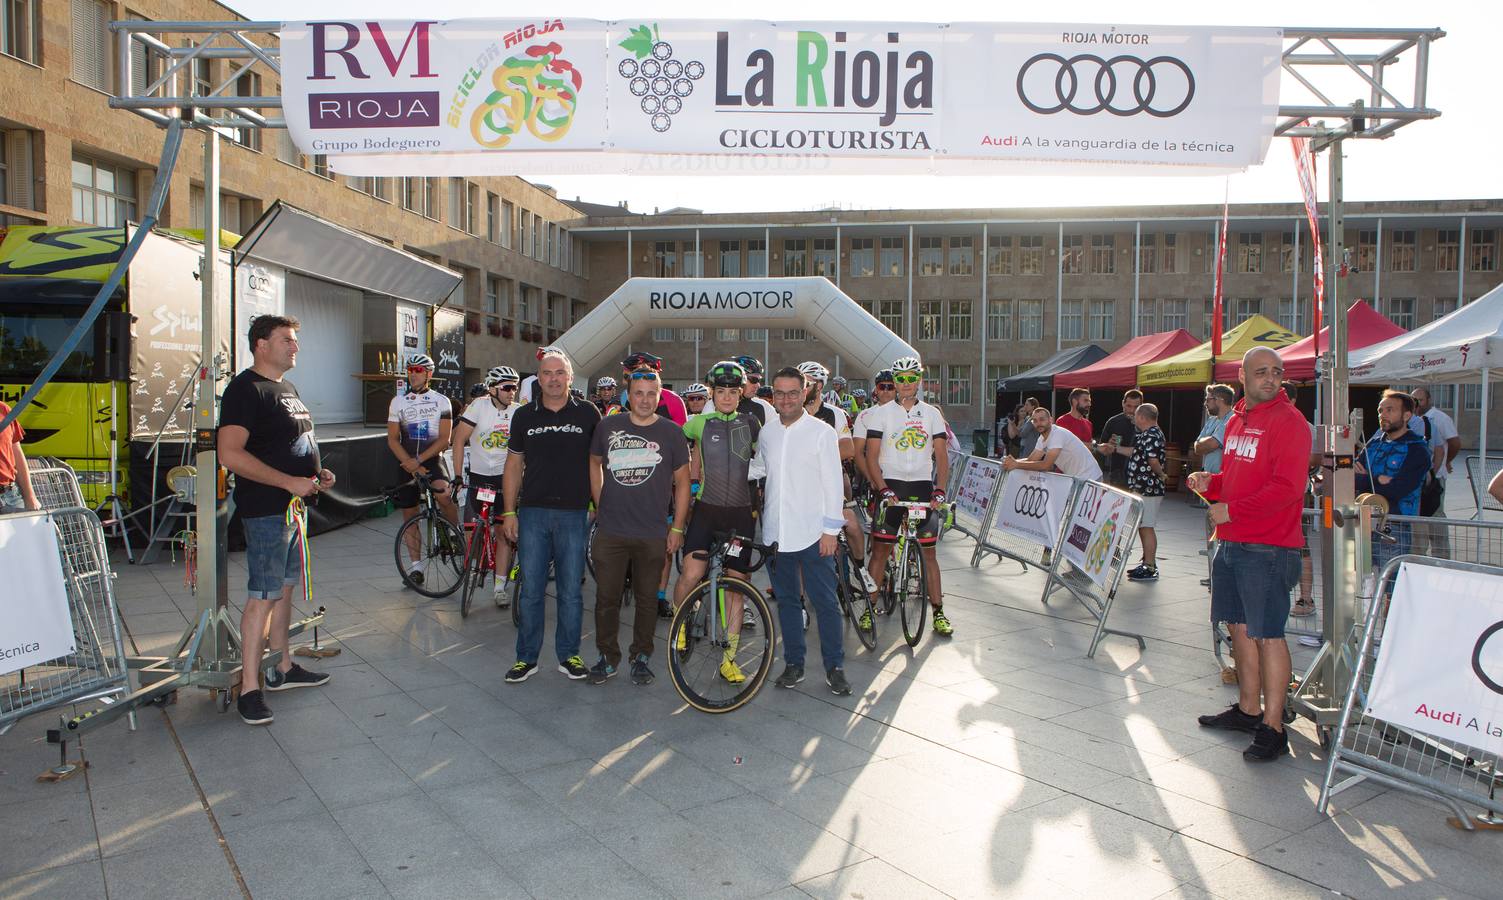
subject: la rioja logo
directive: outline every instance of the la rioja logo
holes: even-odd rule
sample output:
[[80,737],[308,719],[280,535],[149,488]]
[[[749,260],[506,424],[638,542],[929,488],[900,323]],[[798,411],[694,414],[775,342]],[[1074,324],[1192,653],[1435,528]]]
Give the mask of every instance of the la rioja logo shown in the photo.
[[692,94],[695,82],[702,78],[706,70],[703,61],[676,59],[672,43],[662,40],[656,24],[650,27],[644,24],[630,30],[628,38],[617,45],[634,55],[630,58],[622,59],[618,67],[619,76],[628,80],[629,91],[640,100],[640,109],[649,116],[652,128],[659,133],[669,130],[673,116],[682,111],[684,99]]

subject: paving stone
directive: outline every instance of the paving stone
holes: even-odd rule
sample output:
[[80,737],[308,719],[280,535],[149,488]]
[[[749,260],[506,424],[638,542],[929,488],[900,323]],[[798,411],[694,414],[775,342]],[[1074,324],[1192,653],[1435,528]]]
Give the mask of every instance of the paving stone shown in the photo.
[[381,749],[370,743],[294,756],[292,761],[312,789],[327,808],[334,811],[347,807],[417,792],[418,787]]
[[66,792],[50,798],[16,802],[0,808],[0,878],[41,869],[53,868],[100,857],[90,800],[86,793]]
[[96,826],[103,855],[109,857],[125,852],[185,843],[190,836],[212,833],[213,829],[191,780],[184,772],[173,776],[91,791]]
[[285,898],[366,896],[385,891],[373,870],[329,813],[320,811],[312,815],[288,819],[234,832],[228,838],[230,849],[252,895],[259,900]]
[[65,897],[71,900],[103,900],[107,897],[103,870],[98,860],[92,860],[11,876],[0,876],[0,895],[11,900],[39,900]]
[[123,898],[149,900],[228,900],[243,897],[221,848],[209,833],[195,837],[169,848],[159,847],[122,854],[103,860],[104,875],[110,899]]

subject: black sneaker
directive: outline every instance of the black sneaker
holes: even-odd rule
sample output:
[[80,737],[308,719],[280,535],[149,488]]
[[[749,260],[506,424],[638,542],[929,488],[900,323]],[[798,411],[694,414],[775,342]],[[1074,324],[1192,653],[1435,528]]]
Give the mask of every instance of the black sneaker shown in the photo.
[[1150,567],[1144,564],[1141,564],[1128,572],[1127,576],[1130,581],[1155,581],[1159,579],[1158,571],[1156,567]]
[[639,685],[650,685],[656,677],[648,665],[649,658],[644,654],[640,654],[632,660],[630,669],[632,682]]
[[1207,588],[1211,587],[1211,578],[1204,578],[1200,580],[1200,585]]
[[665,598],[659,597],[658,600],[657,614],[660,619],[671,619],[675,613],[672,604]]
[[503,679],[507,683],[520,683],[524,682],[536,672],[538,667],[536,663],[529,663],[521,661],[517,661],[508,671]]
[[578,655],[574,655],[559,663],[558,670],[572,680],[582,680],[588,677],[589,671],[584,665],[582,660]]
[[283,673],[274,668],[265,675],[265,691],[281,691],[299,688],[316,687],[326,684],[331,678],[331,674],[313,672],[303,669],[298,663],[293,663],[292,667],[288,672]]
[[257,690],[241,694],[237,702],[237,709],[242,720],[248,724],[255,725],[266,725],[273,722],[273,714],[264,701],[262,690]]
[[1235,701],[1228,709],[1218,714],[1198,716],[1198,723],[1203,727],[1216,728],[1254,733],[1262,726],[1262,716],[1245,713]]
[[1249,761],[1264,762],[1271,761],[1288,754],[1289,748],[1287,731],[1273,729],[1265,723],[1259,722],[1251,744],[1243,753],[1244,759]]
[[835,696],[848,696],[853,692],[842,668],[836,667],[827,671],[827,684]]
[[781,675],[776,680],[777,687],[787,688],[791,688],[802,682],[805,676],[804,666],[799,665],[787,665]]
[[602,684],[610,678],[616,675],[617,671],[616,667],[602,657],[589,670],[588,680],[590,684]]

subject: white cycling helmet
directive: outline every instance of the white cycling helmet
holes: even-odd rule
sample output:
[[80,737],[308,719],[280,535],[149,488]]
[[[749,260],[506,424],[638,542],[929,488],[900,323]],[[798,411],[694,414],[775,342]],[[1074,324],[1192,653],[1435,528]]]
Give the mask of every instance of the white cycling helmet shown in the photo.
[[409,358],[406,364],[407,368],[424,368],[431,372],[435,369],[435,364],[432,358],[424,354],[415,354]]
[[695,382],[686,387],[681,393],[681,397],[687,398],[693,396],[708,396],[709,392],[708,388],[703,383]]
[[829,374],[827,369],[822,365],[813,361],[806,361],[797,366],[798,371],[807,379],[824,383],[828,380]]
[[892,372],[923,372],[923,365],[920,359],[915,356],[904,356],[894,361],[890,368]]
[[486,387],[491,388],[503,383],[520,381],[519,374],[509,366],[495,366],[488,371],[485,380]]
[[617,382],[613,377],[605,376],[597,380],[597,389],[612,388],[617,388]]

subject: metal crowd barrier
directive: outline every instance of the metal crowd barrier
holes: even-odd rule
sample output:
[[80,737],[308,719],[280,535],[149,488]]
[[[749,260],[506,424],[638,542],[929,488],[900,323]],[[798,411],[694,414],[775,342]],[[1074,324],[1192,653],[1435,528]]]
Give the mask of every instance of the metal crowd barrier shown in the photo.
[[[113,592],[113,577],[102,527],[95,513],[79,505],[13,515],[49,518],[56,530],[76,650],[71,654],[0,677],[0,734],[27,715],[91,699],[123,694],[129,690],[128,669],[122,641],[122,630]],[[47,562],[31,559],[5,559],[5,548],[0,545],[0,573],[12,566],[35,566]]]
[[[1354,676],[1343,703],[1318,801],[1319,812],[1326,813],[1332,795],[1367,780],[1442,802],[1455,813],[1452,826],[1473,831],[1479,823],[1492,827],[1503,827],[1503,802],[1496,794],[1503,781],[1499,756],[1471,746],[1436,737],[1369,716],[1367,703],[1400,564],[1483,574],[1503,579],[1503,568],[1407,555],[1390,560],[1377,580],[1379,588],[1347,644],[1347,651],[1356,654]],[[1489,814],[1474,822],[1461,806],[1464,802],[1489,810]],[[1447,597],[1437,596],[1424,601],[1443,604]],[[1337,784],[1338,772],[1351,776]]]
[[76,476],[72,468],[62,463],[58,462],[29,468],[30,479],[39,505],[44,511],[86,506]]
[[1473,497],[1481,496],[1482,510],[1503,511],[1503,505],[1486,491],[1491,481],[1503,468],[1503,457],[1487,456],[1485,467],[1481,458],[1475,455],[1470,455],[1463,458]]

